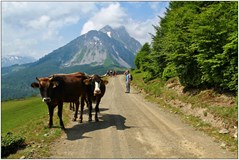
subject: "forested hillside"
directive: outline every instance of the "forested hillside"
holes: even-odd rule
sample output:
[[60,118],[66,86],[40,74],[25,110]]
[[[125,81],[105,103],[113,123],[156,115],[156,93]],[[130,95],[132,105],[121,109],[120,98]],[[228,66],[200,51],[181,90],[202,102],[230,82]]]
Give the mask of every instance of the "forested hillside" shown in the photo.
[[135,60],[135,64],[138,70],[145,73],[144,80],[148,81],[158,77],[167,80],[172,77],[178,76],[181,83],[186,87],[209,88],[237,92],[238,74],[238,1],[224,2],[181,2],[171,1],[164,18],[159,18],[161,19],[160,23],[155,27],[156,33],[153,37],[152,46],[146,43],[138,53]]

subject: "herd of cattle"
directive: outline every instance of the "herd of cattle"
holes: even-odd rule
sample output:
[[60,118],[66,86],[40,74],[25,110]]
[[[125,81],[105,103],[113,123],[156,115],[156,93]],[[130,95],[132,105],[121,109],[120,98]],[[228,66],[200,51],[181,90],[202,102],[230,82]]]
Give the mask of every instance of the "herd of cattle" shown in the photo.
[[105,92],[106,88],[105,86],[108,82],[107,80],[103,80],[101,76],[97,75],[92,75],[90,76],[80,72],[68,74],[55,74],[48,77],[38,78],[36,77],[37,82],[32,82],[31,87],[35,88],[39,88],[42,99],[42,101],[46,103],[48,107],[49,113],[49,123],[48,125],[50,129],[53,124],[53,118],[54,108],[58,105],[58,116],[60,120],[60,125],[62,129],[65,129],[62,117],[63,102],[70,102],[76,105],[73,121],[76,121],[78,113],[80,101],[81,103],[80,121],[82,124],[83,116],[83,112],[85,101],[89,110],[89,121],[92,121],[92,104],[93,100],[96,104],[95,109],[95,121],[98,121],[99,104]]

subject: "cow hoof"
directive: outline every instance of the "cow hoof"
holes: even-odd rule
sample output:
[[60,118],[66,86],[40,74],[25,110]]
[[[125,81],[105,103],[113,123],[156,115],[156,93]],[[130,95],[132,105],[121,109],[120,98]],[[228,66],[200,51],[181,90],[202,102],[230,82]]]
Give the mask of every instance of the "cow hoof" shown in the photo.
[[73,118],[72,121],[76,121],[76,118]]
[[96,122],[100,122],[99,121],[98,117],[97,119],[95,119]]
[[63,126],[61,126],[61,130],[65,130],[65,127]]
[[84,121],[80,120],[80,124],[81,123]]
[[91,122],[93,120],[91,118],[87,121]]
[[52,128],[52,125],[48,125],[48,128]]

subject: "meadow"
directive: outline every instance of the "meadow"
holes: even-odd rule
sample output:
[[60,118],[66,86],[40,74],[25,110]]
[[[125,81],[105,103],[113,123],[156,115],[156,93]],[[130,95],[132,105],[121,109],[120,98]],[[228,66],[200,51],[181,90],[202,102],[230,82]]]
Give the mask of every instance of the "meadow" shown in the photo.
[[[59,120],[57,116],[57,107],[55,110],[53,121],[53,128],[51,129],[47,128],[48,120],[48,109],[46,104],[42,102],[40,97],[31,97],[26,99],[6,101],[2,102],[1,113],[2,111],[1,117],[2,115],[1,122],[2,127],[1,132],[2,136],[6,135],[6,133],[11,132],[15,135],[20,136],[26,139],[26,143],[27,145],[25,149],[19,151],[15,154],[9,156],[6,158],[22,158],[20,157],[29,158],[41,158],[48,157],[50,153],[49,152],[49,147],[50,143],[60,136],[62,132],[59,125]],[[63,109],[63,120],[66,124],[70,119],[68,115],[70,112],[68,103]]]
[[4,134],[8,132],[14,132],[19,129],[16,128],[23,126],[24,125],[25,125],[30,127],[31,123],[46,116],[48,112],[45,104],[40,101],[42,100],[38,97],[32,97],[28,99],[16,100],[9,101],[3,102],[2,103],[2,134]]

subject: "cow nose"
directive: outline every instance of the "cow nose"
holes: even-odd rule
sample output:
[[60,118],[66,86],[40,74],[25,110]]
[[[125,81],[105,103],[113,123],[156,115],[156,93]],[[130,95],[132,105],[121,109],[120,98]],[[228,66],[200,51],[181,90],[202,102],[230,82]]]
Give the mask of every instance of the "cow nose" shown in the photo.
[[43,102],[48,103],[52,100],[51,99],[50,97],[44,97],[42,100]]
[[101,94],[101,91],[99,90],[95,90],[94,93],[97,94]]

